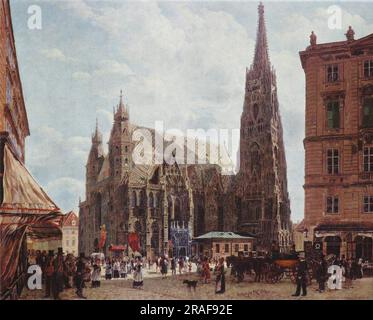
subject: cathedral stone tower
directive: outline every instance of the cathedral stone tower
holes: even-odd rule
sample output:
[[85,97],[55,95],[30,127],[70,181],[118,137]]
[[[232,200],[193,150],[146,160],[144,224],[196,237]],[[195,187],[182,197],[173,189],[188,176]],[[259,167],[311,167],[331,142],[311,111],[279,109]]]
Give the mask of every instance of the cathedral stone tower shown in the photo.
[[110,167],[111,175],[114,179],[114,181],[119,182],[123,178],[124,174],[128,172],[131,166],[131,155],[132,151],[131,144],[131,130],[129,122],[129,115],[128,108],[124,105],[123,100],[123,95],[121,90],[119,103],[114,114],[114,125],[113,125],[109,142],[109,151]]
[[264,16],[264,7],[261,3],[258,8],[259,18],[254,60],[250,68],[246,72],[245,98],[241,120],[240,145],[240,166],[236,184],[237,194],[238,227],[241,232],[247,232],[257,236],[257,250],[269,250],[274,241],[279,244],[282,251],[287,251],[291,240],[290,227],[290,208],[287,189],[286,164],[281,121],[277,96],[276,75],[274,70],[271,66],[268,52],[266,30]]
[[103,160],[103,154],[104,156],[102,141],[102,134],[99,129],[98,125],[98,121],[96,121],[96,128],[95,132],[92,136],[92,143],[86,167],[86,185],[87,191],[92,184],[96,183],[101,167]]

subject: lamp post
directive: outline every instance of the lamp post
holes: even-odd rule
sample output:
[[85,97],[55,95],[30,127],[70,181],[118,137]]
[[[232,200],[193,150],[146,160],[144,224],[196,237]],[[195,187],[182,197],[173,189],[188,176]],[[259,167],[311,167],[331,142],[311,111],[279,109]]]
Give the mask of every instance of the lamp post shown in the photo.
[[304,246],[303,250],[305,253],[306,256],[308,251],[309,254],[311,252],[308,250],[312,250],[310,249],[310,245],[312,248],[312,245],[308,239],[308,230],[306,227],[303,231],[304,241]]

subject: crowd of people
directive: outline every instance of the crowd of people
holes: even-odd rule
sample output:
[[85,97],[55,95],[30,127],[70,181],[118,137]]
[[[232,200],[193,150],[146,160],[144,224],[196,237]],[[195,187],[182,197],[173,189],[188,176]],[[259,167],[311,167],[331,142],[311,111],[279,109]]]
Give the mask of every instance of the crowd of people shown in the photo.
[[[64,254],[62,248],[58,248],[56,255],[53,251],[29,251],[28,258],[29,265],[39,265],[42,272],[42,280],[45,285],[45,298],[52,297],[60,300],[60,293],[66,289],[76,288],[76,294],[79,298],[86,299],[82,291],[87,283],[91,282],[91,288],[100,288],[102,279],[108,280],[125,279],[132,276],[133,288],[142,289],[144,282],[144,271],[152,269],[161,274],[162,279],[166,278],[171,270],[171,276],[188,275],[195,271],[200,278],[201,283],[207,284],[211,282],[212,275],[215,276],[215,291],[217,295],[225,292],[226,282],[225,273],[230,264],[221,257],[210,258],[202,256],[193,258],[160,256],[152,259],[132,256],[132,258],[122,255],[114,257],[95,256],[87,257],[82,254],[77,258],[70,254]],[[344,255],[340,259],[336,257],[331,261],[327,261],[324,255],[317,262],[313,277],[317,280],[319,293],[325,292],[326,285],[329,289],[342,289],[342,282],[344,288],[351,288],[353,280],[363,278],[364,263],[362,259],[346,259]],[[296,291],[293,296],[307,295],[307,286],[309,282],[309,267],[304,256],[300,256],[295,272]],[[255,281],[260,282],[261,272],[256,263],[252,268],[255,273]],[[240,270],[236,270],[236,277]],[[261,259],[253,259],[257,262]]]
[[192,273],[194,263],[202,282],[206,284],[210,283],[212,272],[215,276],[215,290],[217,294],[225,293],[225,273],[226,267],[224,258],[216,259],[210,259],[206,257],[200,257],[191,259],[188,257],[174,257],[162,256],[151,259],[149,258],[120,256],[104,258],[104,255],[94,255],[86,258],[82,252],[78,259],[71,254],[64,254],[62,248],[58,248],[56,255],[52,250],[47,251],[32,250],[28,252],[28,265],[39,265],[42,272],[42,280],[45,286],[45,298],[60,299],[60,295],[64,290],[75,288],[76,294],[79,298],[86,299],[82,291],[90,281],[92,288],[97,288],[101,286],[101,279],[110,280],[125,279],[131,276],[133,289],[142,289],[144,282],[144,272],[145,268],[154,269],[156,273],[160,273],[162,278],[166,278],[171,270],[171,276],[184,275],[188,275]]
[[[346,259],[344,255],[339,258],[335,256],[329,264],[328,263],[324,255],[321,255],[315,270],[315,277],[318,284],[318,292],[322,293],[325,292],[327,286],[329,290],[340,290],[343,288],[347,289],[352,288],[352,284],[353,280],[360,279],[363,277],[363,259],[360,258],[356,259]],[[296,270],[296,291],[292,296],[299,296],[302,292],[302,296],[307,296],[307,286],[309,281],[308,276],[309,278],[307,263],[304,257],[301,257]]]
[[74,287],[76,288],[76,293],[79,298],[86,299],[83,293],[84,284],[88,274],[90,275],[90,270],[87,264],[87,260],[84,254],[80,254],[79,258],[76,258],[71,254],[64,255],[62,248],[58,248],[57,254],[52,250],[47,251],[33,250],[28,251],[28,265],[37,265],[41,268],[42,280],[45,286],[45,298],[53,297],[56,301],[60,299],[60,294],[65,289],[70,289]]

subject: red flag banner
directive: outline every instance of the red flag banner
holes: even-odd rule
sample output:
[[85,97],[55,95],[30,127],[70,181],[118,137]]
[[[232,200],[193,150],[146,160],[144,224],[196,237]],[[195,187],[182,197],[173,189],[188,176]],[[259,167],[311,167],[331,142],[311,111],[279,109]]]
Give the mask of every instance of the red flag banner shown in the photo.
[[140,250],[140,248],[139,237],[137,233],[133,232],[134,233],[129,233],[128,238],[128,243],[130,247],[133,251],[135,251],[139,252]]
[[99,245],[99,249],[101,249],[105,246],[107,235],[106,228],[104,224],[103,226],[101,226],[100,238]]

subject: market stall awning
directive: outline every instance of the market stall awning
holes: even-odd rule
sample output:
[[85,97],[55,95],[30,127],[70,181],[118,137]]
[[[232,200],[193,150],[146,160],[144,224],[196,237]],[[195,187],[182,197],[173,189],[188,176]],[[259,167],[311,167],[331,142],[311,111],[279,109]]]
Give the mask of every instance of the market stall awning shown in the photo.
[[4,151],[4,164],[3,187],[4,196],[3,197],[3,201],[0,207],[0,212],[13,213],[11,212],[22,213],[34,213],[39,214],[47,212],[57,212],[60,210],[56,205],[39,185],[26,168],[13,154],[9,147],[5,144]]
[[21,258],[22,245],[27,236],[35,240],[46,239],[50,240],[57,239],[61,239],[62,233],[60,228],[63,215],[55,204],[38,184],[25,167],[14,155],[8,146],[5,143],[4,150],[4,157],[3,161],[4,165],[3,182],[3,200],[0,206],[0,289],[1,293],[7,290],[12,284],[17,273],[18,264]]

